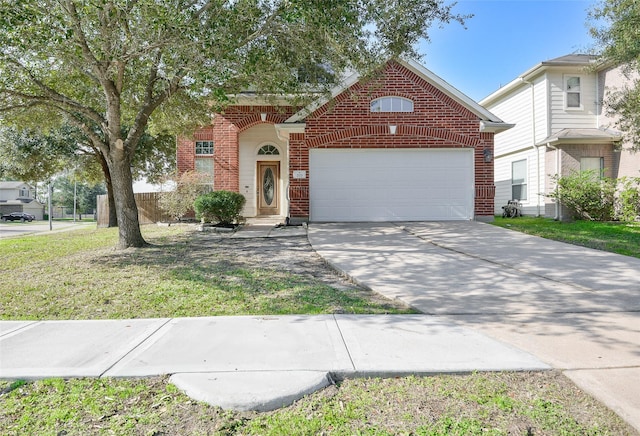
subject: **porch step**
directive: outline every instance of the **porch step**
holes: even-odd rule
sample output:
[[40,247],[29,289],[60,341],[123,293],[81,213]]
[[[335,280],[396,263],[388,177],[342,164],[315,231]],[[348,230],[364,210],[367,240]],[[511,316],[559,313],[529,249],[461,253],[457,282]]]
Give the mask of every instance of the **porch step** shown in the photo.
[[250,226],[275,226],[279,224],[285,224],[285,216],[261,216],[259,217],[251,217],[245,219],[245,225]]

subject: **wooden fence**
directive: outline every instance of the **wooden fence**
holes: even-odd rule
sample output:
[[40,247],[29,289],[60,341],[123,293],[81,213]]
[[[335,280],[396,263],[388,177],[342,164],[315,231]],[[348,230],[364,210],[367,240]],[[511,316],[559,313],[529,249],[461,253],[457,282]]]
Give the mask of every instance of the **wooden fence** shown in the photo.
[[[138,215],[140,224],[149,224],[171,220],[169,215],[161,209],[159,203],[160,193],[138,193],[134,194],[135,199],[138,210]],[[109,210],[108,195],[99,195],[97,198],[97,223],[98,227],[108,227]]]

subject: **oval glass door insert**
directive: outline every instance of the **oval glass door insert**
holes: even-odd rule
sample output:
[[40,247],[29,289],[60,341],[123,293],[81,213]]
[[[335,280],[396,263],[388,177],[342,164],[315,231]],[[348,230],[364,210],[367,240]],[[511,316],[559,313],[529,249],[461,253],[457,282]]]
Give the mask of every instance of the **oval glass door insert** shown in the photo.
[[275,179],[274,174],[271,168],[266,168],[264,173],[263,180],[263,186],[264,200],[266,204],[270,206],[273,203],[274,199],[275,190],[274,189]]

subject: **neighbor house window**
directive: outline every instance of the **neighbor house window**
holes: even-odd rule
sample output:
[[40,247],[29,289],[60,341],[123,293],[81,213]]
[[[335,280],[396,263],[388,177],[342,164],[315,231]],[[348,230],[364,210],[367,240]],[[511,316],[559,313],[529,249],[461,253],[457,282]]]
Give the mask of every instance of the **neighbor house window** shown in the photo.
[[402,97],[395,97],[391,96],[389,97],[384,97],[376,99],[371,102],[370,108],[371,112],[413,112],[414,108],[413,101]]
[[526,159],[524,160],[516,161],[512,162],[512,200],[527,200],[527,163]]
[[566,107],[573,109],[578,109],[582,107],[581,96],[581,78],[578,76],[569,76],[565,78],[565,89]]
[[20,188],[19,193],[19,197],[22,198],[28,198],[30,197],[29,193],[29,189],[27,188]]
[[195,154],[198,155],[210,155],[214,154],[214,145],[213,141],[196,141],[195,144]]
[[592,171],[600,177],[602,178],[604,175],[604,157],[582,157],[580,160],[580,171]]

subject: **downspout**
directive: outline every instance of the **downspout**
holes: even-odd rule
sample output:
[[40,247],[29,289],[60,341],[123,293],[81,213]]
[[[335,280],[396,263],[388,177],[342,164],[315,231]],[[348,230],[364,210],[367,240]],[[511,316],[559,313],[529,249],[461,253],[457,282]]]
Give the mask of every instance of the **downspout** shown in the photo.
[[[561,149],[552,145],[548,142],[546,146],[556,151],[556,175],[558,178],[562,177],[561,154]],[[559,198],[556,198],[555,207],[555,213],[554,220],[558,221],[562,221],[563,218],[562,213],[561,203]],[[557,188],[557,182],[556,184],[556,190]]]
[[532,125],[532,147],[536,154],[536,168],[537,190],[536,194],[537,198],[536,202],[537,204],[537,214],[538,218],[541,214],[540,193],[541,192],[540,185],[541,180],[540,175],[540,156],[539,149],[536,145],[536,120],[535,97],[535,90],[534,83],[528,81],[521,77],[520,80],[530,86],[531,92]]

